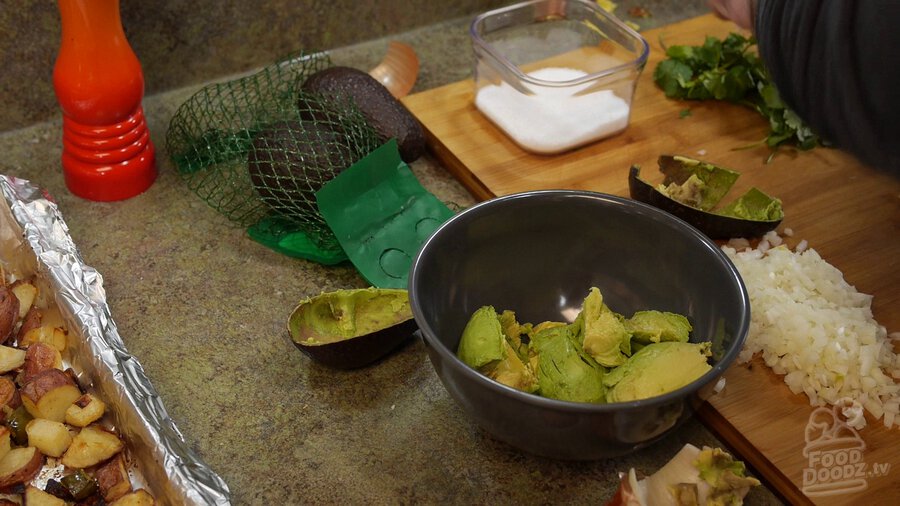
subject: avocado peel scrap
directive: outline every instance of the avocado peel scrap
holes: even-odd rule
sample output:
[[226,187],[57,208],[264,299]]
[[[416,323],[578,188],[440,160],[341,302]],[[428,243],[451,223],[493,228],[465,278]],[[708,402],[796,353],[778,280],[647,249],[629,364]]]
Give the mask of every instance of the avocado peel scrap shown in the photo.
[[639,477],[635,469],[631,468],[627,473],[620,473],[620,485],[615,495],[606,502],[606,506],[624,505],[643,506],[652,506],[664,504],[722,506],[741,506],[751,488],[761,485],[760,481],[747,474],[745,465],[720,448],[704,447],[700,448],[688,443],[671,459],[653,474]]
[[663,155],[658,158],[659,171],[665,176],[663,182],[655,186],[640,178],[640,166],[634,164],[629,171],[629,189],[632,198],[668,212],[690,223],[712,239],[727,239],[735,237],[756,237],[776,228],[785,217],[780,199],[771,196],[754,186],[733,200],[723,205],[722,201],[740,176],[738,172],[706,162],[682,156]]

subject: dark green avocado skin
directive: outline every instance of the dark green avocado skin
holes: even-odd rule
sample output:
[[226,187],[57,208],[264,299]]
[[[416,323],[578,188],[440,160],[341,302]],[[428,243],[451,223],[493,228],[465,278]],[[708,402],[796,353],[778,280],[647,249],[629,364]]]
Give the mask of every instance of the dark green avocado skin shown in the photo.
[[326,366],[336,369],[356,369],[370,365],[380,360],[413,336],[418,329],[416,321],[411,318],[396,325],[367,334],[325,345],[307,345],[293,340],[296,347],[312,359]]
[[349,97],[365,117],[368,123],[384,141],[395,138],[398,142],[401,159],[409,164],[424,154],[426,146],[424,132],[420,124],[404,105],[392,96],[384,86],[368,74],[355,68],[340,66],[335,66],[313,73],[303,84],[302,91],[336,98]]
[[411,337],[418,328],[410,307],[406,290],[369,287],[357,289],[345,289],[327,292],[302,300],[292,312],[288,320],[288,331],[294,344],[304,353],[318,362],[335,369],[352,369],[362,367],[378,361]]
[[248,154],[248,168],[252,185],[265,203],[283,213],[304,215],[318,213],[315,197],[316,192],[339,173],[357,161],[359,157],[342,141],[342,134],[330,123],[305,120],[279,121],[264,128],[252,139],[252,147]]
[[727,240],[733,238],[749,238],[760,237],[768,232],[777,228],[782,220],[770,221],[760,221],[743,219],[706,212],[689,206],[672,199],[656,190],[654,186],[640,179],[640,167],[632,166],[629,173],[629,191],[632,199],[651,205],[667,212],[685,221],[713,240]]

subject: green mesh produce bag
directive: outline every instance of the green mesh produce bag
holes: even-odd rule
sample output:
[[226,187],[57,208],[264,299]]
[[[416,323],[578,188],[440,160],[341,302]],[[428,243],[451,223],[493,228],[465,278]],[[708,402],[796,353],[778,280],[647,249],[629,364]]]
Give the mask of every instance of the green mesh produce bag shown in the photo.
[[336,175],[381,145],[378,136],[351,101],[323,97],[301,91],[301,86],[308,76],[332,65],[325,53],[310,53],[285,59],[248,76],[204,87],[178,108],[170,123],[166,138],[167,150],[176,169],[194,193],[233,222],[247,228],[252,238],[280,252],[328,263],[336,263],[344,258],[334,236],[317,209],[315,192]]

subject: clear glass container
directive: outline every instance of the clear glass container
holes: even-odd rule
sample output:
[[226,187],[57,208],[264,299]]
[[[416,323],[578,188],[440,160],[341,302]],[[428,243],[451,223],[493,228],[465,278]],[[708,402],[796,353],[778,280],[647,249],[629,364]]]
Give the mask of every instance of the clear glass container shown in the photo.
[[591,0],[532,0],[487,12],[475,18],[470,29],[475,59],[475,106],[522,149],[541,154],[552,154],[566,151],[621,132],[627,127],[636,83],[647,61],[649,46],[642,36]]

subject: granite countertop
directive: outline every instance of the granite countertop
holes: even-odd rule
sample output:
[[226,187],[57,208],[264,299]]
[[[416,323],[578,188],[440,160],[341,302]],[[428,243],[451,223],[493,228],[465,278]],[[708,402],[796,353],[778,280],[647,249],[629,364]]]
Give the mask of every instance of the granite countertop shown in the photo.
[[[61,131],[59,118],[0,134],[0,172],[32,180],[55,197],[84,259],[102,274],[112,314],[128,349],[139,359],[187,441],[229,485],[234,504],[364,503],[459,503],[603,503],[616,490],[618,472],[634,467],[647,474],[656,470],[685,444],[722,446],[698,421],[690,421],[665,440],[627,457],[596,462],[561,462],[530,456],[494,440],[467,418],[441,385],[419,340],[411,340],[379,364],[354,371],[335,371],[316,364],[295,348],[286,332],[286,319],[299,300],[326,290],[367,286],[350,265],[328,267],[280,255],[260,245],[192,193],[174,171],[165,153],[165,130],[176,109],[200,86],[190,86],[145,97],[144,105],[158,157],[159,178],[147,192],[126,201],[111,203],[90,202],[71,195],[65,188],[60,167]],[[415,92],[471,76],[467,19],[457,19],[395,36],[414,45],[423,63]],[[466,206],[475,201],[433,158],[427,156],[411,164],[415,175],[440,199]],[[369,69],[383,54],[387,38],[332,51],[333,62]],[[696,4],[691,10],[674,7],[646,22],[650,25],[700,13]],[[761,486],[752,492],[748,504],[781,504],[771,492]]]

